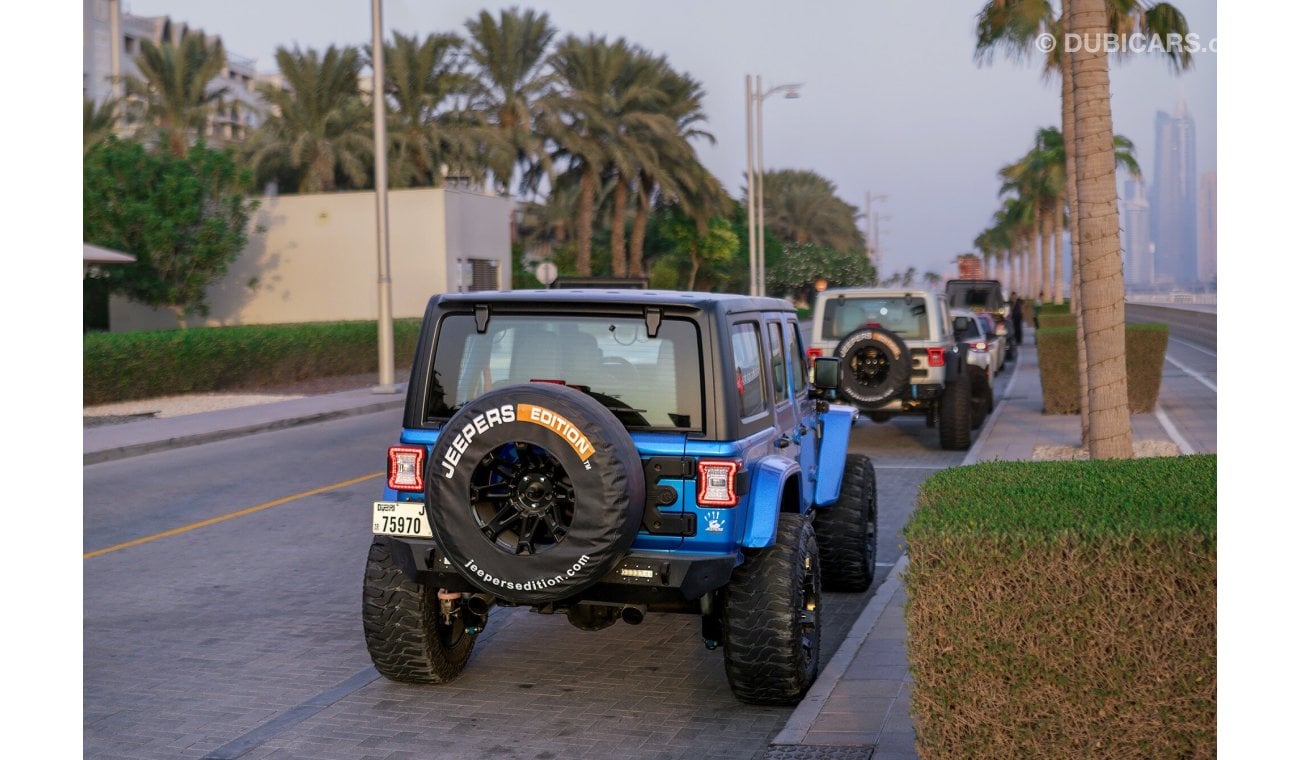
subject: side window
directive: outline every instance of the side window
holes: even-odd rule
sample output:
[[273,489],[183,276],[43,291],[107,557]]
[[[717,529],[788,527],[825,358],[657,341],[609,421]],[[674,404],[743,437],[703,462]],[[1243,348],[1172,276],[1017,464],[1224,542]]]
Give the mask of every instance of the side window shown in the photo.
[[790,321],[785,324],[787,343],[787,354],[793,366],[793,376],[794,380],[793,391],[796,396],[803,392],[807,384],[809,371],[797,322]]
[[731,331],[731,338],[736,388],[739,396],[740,414],[742,419],[764,412],[766,408],[764,376],[762,369],[762,354],[757,324],[752,322],[734,324]]
[[787,370],[785,358],[785,348],[783,344],[781,333],[781,327],[779,322],[769,322],[768,326],[769,347],[775,396],[779,403],[787,399]]

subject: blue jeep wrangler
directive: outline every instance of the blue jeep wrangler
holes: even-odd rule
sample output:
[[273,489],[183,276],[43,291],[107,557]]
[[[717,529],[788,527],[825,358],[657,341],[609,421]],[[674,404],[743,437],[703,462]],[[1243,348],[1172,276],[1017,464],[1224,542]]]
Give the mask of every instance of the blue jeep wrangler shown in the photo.
[[409,384],[400,443],[388,449],[388,479],[382,500],[373,503],[373,539],[365,572],[363,618],[367,648],[378,671],[391,680],[439,684],[459,675],[493,605],[522,605],[543,613],[562,613],[579,629],[598,630],[620,621],[637,625],[649,611],[699,614],[706,647],[723,646],[726,675],[736,696],[745,703],[797,704],[819,672],[821,590],[866,591],[874,576],[876,545],[875,475],[867,457],[846,452],[856,409],[828,401],[839,381],[839,359],[819,359],[811,383],[795,310],[783,300],[720,294],[643,291],[548,290],[441,295],[431,299],[424,318]]

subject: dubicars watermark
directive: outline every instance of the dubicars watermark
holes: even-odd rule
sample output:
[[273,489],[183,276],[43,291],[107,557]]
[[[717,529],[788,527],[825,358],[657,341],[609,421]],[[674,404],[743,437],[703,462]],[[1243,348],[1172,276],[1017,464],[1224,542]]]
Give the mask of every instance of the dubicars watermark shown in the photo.
[[[1144,54],[1217,53],[1217,37],[1204,42],[1197,33],[1186,34],[1148,35],[1140,33],[1124,34],[1113,33],[1097,34],[1066,33],[1064,37],[1062,50],[1066,53],[1088,52],[1125,53]],[[1035,47],[1043,53],[1052,53],[1060,43],[1056,35],[1044,32],[1036,38]]]

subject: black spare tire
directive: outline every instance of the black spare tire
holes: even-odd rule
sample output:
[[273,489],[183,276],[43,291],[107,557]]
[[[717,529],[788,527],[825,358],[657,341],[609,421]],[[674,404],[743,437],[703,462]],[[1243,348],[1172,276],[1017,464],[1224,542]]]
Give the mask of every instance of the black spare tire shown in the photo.
[[430,457],[426,491],[434,538],[447,559],[468,582],[487,593],[513,603],[538,604],[567,598],[590,586],[612,569],[633,541],[641,523],[645,498],[644,473],[632,438],[610,410],[583,392],[557,384],[533,383],[494,389],[464,405],[444,426]]
[[841,394],[859,406],[869,408],[882,405],[894,398],[909,384],[911,372],[911,357],[906,345],[898,335],[887,329],[872,327],[853,332],[839,342],[833,356],[840,357],[843,367]]

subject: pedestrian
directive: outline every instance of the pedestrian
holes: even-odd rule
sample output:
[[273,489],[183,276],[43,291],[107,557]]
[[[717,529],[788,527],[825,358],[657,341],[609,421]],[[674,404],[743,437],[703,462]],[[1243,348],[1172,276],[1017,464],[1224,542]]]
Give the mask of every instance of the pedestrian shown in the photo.
[[1014,341],[1017,346],[1022,345],[1023,333],[1023,300],[1013,292],[1011,296],[1012,305],[1011,316],[1013,328]]

